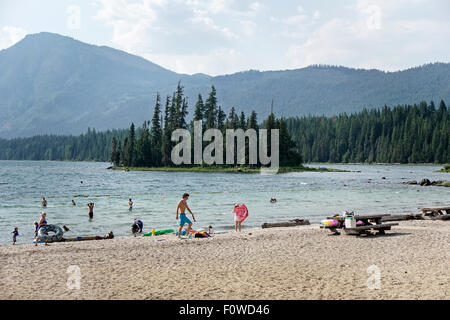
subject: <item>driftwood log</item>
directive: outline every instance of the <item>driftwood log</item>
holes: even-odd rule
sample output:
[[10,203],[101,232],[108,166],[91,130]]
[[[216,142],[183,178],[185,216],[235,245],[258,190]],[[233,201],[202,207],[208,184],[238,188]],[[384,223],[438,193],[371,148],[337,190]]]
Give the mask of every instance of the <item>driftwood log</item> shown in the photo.
[[421,213],[414,213],[410,214],[405,214],[399,215],[401,214],[396,214],[384,217],[382,217],[381,221],[383,222],[394,221],[413,220],[423,220],[423,214]]
[[261,228],[265,228],[282,227],[290,227],[302,225],[310,225],[310,223],[308,219],[298,219],[289,221],[284,222],[268,223],[263,223],[261,226]]
[[98,240],[113,239],[114,237],[114,235],[112,231],[107,234],[103,236],[87,236],[68,238],[64,238],[60,241],[64,242],[77,241]]

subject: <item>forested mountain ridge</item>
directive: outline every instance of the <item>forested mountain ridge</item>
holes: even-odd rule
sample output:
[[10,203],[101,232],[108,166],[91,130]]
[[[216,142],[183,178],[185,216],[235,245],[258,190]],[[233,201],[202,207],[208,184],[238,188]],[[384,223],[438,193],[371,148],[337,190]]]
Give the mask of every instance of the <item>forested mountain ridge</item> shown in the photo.
[[450,63],[435,63],[396,72],[388,72],[328,66],[312,66],[295,70],[271,71],[248,71],[213,77],[204,74],[184,75],[170,71],[140,57],[107,47],[91,45],[60,35],[49,33],[40,33],[28,36],[15,45],[0,52],[0,137],[6,138],[21,137],[45,134],[81,134],[91,127],[101,131],[118,128],[127,128],[130,122],[139,123],[153,114],[154,98],[158,91],[163,98],[170,93],[180,80],[190,101],[195,101],[198,93],[206,96],[213,84],[217,90],[217,97],[223,110],[228,113],[232,106],[249,114],[254,110],[264,119],[269,113],[272,99],[274,100],[275,112],[278,116],[327,115],[359,111],[365,108],[378,108],[384,105],[411,104],[421,100],[430,101],[450,100]]
[[[450,163],[450,110],[442,100],[438,105],[424,102],[413,105],[399,105],[393,108],[386,107],[349,114],[344,113],[336,116],[314,116],[294,117],[283,119],[286,128],[304,162],[316,162],[409,163]],[[126,140],[130,133],[128,129],[101,132],[91,130],[80,136],[54,136],[48,135],[8,140],[0,138],[0,160],[70,160],[123,161],[111,159],[112,141],[116,139],[116,150],[125,149],[121,157],[127,153]],[[228,115],[223,115],[224,127],[242,128],[257,127],[264,124],[255,125],[257,117],[256,112],[247,117],[233,109]],[[142,137],[142,127],[138,126],[135,133],[136,137]],[[150,122],[146,120],[144,128],[149,129]],[[154,136],[153,130],[149,130],[148,135]],[[166,113],[160,105],[161,114]],[[194,119],[200,112],[194,112]]]
[[333,117],[313,117],[309,116],[286,119],[288,130],[296,143],[305,162],[329,162],[338,163],[342,162],[389,163],[450,163],[450,109],[446,107],[445,102],[440,100],[439,105],[423,102],[413,105],[400,105],[392,109],[386,106],[380,109],[372,109],[349,115],[344,113]]

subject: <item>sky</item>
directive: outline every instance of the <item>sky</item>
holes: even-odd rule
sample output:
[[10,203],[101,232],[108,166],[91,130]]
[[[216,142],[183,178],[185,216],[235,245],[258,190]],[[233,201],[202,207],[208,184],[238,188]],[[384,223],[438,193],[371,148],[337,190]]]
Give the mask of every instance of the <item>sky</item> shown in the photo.
[[402,70],[432,62],[450,62],[450,0],[338,0],[332,1],[256,0],[41,0],[0,0],[0,51],[23,39],[24,35],[46,31],[65,35],[90,44],[105,45],[141,56],[172,71],[188,74],[203,73],[211,75],[227,74],[248,70],[280,70],[301,68],[314,64],[340,65],[349,67],[390,71]]

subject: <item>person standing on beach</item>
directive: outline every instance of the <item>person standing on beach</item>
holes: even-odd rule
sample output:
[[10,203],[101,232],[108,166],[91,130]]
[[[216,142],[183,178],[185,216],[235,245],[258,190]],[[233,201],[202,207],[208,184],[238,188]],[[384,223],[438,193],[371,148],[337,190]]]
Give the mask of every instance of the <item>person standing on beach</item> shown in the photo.
[[34,221],[35,232],[34,235],[35,233],[35,238],[37,238],[38,234],[39,227],[39,223],[36,221]]
[[93,211],[94,207],[94,203],[90,202],[92,203],[89,203],[87,204],[89,208],[89,218],[92,219],[94,214]]
[[232,212],[234,213],[235,229],[236,233],[237,232],[239,228],[239,232],[241,232],[241,230],[242,222],[247,218],[248,214],[248,210],[244,203],[240,205],[236,204],[235,204],[234,208]]
[[[46,217],[46,213],[45,212],[41,212],[41,218],[39,222],[38,222],[36,238],[35,239],[35,246],[39,245],[38,244],[39,237],[38,236],[38,232],[41,227],[47,225]],[[47,245],[47,243],[44,244]]]
[[186,234],[187,235],[189,236],[189,233],[192,226],[192,222],[186,217],[185,210],[187,209],[190,213],[191,214],[194,221],[195,222],[196,221],[194,215],[190,209],[187,204],[187,201],[189,197],[189,193],[184,193],[181,200],[179,202],[176,211],[176,220],[178,220],[179,216],[179,210],[180,212],[180,218],[179,225],[178,238],[182,239],[181,238],[181,232],[183,227],[187,222],[188,226]]
[[129,207],[129,211],[132,211],[133,207],[133,202],[131,198],[130,198],[128,203]]
[[15,227],[13,233],[12,231],[13,237],[13,245],[15,245],[16,241],[16,237],[19,236],[18,229],[18,227]]
[[42,199],[42,207],[47,207],[47,201],[44,196]]
[[237,232],[239,228],[239,232],[241,232],[241,226],[242,222],[240,216],[238,216],[237,212],[237,208],[240,206],[237,204],[236,203],[232,212],[234,213],[235,230]]

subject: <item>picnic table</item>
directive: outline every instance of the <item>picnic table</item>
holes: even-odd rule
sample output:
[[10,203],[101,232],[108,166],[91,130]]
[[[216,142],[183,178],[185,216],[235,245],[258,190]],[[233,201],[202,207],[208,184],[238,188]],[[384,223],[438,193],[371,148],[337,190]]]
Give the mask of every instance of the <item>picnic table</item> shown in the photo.
[[[423,213],[426,217],[427,216],[438,218],[444,220],[450,219],[450,207],[419,207],[419,208]],[[445,214],[444,212],[445,210]]]
[[341,216],[335,217],[327,217],[327,219],[331,219],[339,221],[337,226],[321,226],[321,228],[325,228],[330,229],[330,231],[337,235],[340,234],[337,229],[343,229],[347,234],[360,235],[366,234],[371,234],[371,230],[377,231],[379,235],[380,234],[385,234],[385,230],[390,230],[392,226],[398,225],[398,223],[382,223],[383,216],[384,217],[390,216],[390,214],[375,214],[371,215],[355,215],[355,221],[362,221],[362,224],[353,228],[345,228],[345,217]]

